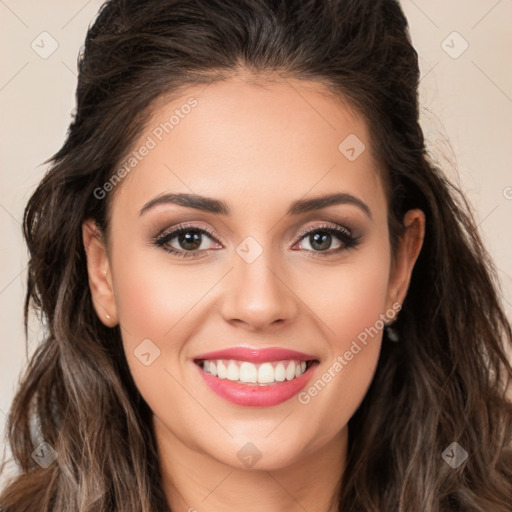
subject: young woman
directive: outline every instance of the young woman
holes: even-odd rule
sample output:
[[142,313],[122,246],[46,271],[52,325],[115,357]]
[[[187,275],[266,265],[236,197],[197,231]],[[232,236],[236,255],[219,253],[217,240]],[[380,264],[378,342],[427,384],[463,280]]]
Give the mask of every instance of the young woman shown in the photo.
[[26,207],[24,231],[30,254],[25,319],[33,306],[40,312],[48,335],[33,356],[12,404],[8,422],[9,444],[20,471],[2,490],[0,507],[11,512],[295,511],[324,512],[510,512],[512,501],[512,407],[509,396],[512,368],[506,356],[512,345],[511,329],[499,301],[495,273],[464,198],[429,160],[418,120],[418,62],[401,9],[395,0],[108,0],[89,31],[79,66],[76,114],[64,144]]

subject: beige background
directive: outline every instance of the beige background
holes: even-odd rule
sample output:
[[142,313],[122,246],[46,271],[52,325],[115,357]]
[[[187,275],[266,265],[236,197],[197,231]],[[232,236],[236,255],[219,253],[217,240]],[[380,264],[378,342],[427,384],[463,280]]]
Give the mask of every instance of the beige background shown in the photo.
[[[512,318],[512,171],[512,74],[509,59],[512,42],[512,0],[401,0],[410,24],[413,43],[420,55],[422,122],[431,152],[443,165],[450,176],[459,181],[473,205],[481,233],[495,261],[503,288],[503,298],[508,314]],[[98,0],[0,0],[0,36],[1,40],[0,97],[1,124],[0,143],[0,327],[0,436],[20,371],[27,362],[22,320],[22,309],[25,287],[27,254],[21,235],[21,221],[24,205],[47,167],[41,164],[56,152],[63,142],[74,104],[77,56],[88,26],[95,16],[102,2]],[[29,332],[29,354],[42,333],[34,321]],[[57,45],[51,56],[44,55]]]

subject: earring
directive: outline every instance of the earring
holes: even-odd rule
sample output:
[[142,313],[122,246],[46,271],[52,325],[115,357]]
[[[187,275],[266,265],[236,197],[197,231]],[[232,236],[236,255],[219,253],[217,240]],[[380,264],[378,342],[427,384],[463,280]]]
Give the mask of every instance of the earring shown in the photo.
[[400,338],[399,334],[397,330],[387,325],[386,328],[386,333],[389,340],[396,343],[397,342],[399,342]]
[[108,320],[112,319],[111,318],[109,314],[107,314],[105,315]]

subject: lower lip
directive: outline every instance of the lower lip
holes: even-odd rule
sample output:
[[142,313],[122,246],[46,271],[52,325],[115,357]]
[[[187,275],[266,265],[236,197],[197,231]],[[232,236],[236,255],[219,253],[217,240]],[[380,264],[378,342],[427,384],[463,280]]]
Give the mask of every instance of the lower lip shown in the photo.
[[299,393],[306,385],[311,378],[314,370],[318,364],[315,360],[302,375],[289,381],[277,382],[273,384],[265,385],[258,385],[242,384],[226,379],[222,379],[213,376],[202,369],[198,364],[194,363],[207,385],[218,395],[222,398],[232,403],[243,406],[258,406],[262,407],[278,405],[290,399]]

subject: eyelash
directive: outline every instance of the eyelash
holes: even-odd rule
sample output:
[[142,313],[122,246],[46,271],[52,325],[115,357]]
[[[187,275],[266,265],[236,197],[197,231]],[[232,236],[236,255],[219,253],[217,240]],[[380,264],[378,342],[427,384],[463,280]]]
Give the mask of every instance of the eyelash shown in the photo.
[[[344,245],[334,250],[326,251],[320,251],[308,250],[309,252],[314,253],[314,257],[327,257],[342,251],[354,248],[358,245],[360,237],[353,236],[347,228],[340,227],[336,227],[329,225],[321,225],[301,232],[296,243],[300,241],[307,236],[319,232],[326,233],[333,235],[341,241]],[[200,250],[188,251],[184,251],[166,246],[171,240],[183,233],[192,232],[197,232],[208,235],[214,239],[218,238],[215,232],[209,229],[186,224],[154,237],[153,242],[154,246],[162,248],[167,252],[182,258],[197,258],[196,254]]]

